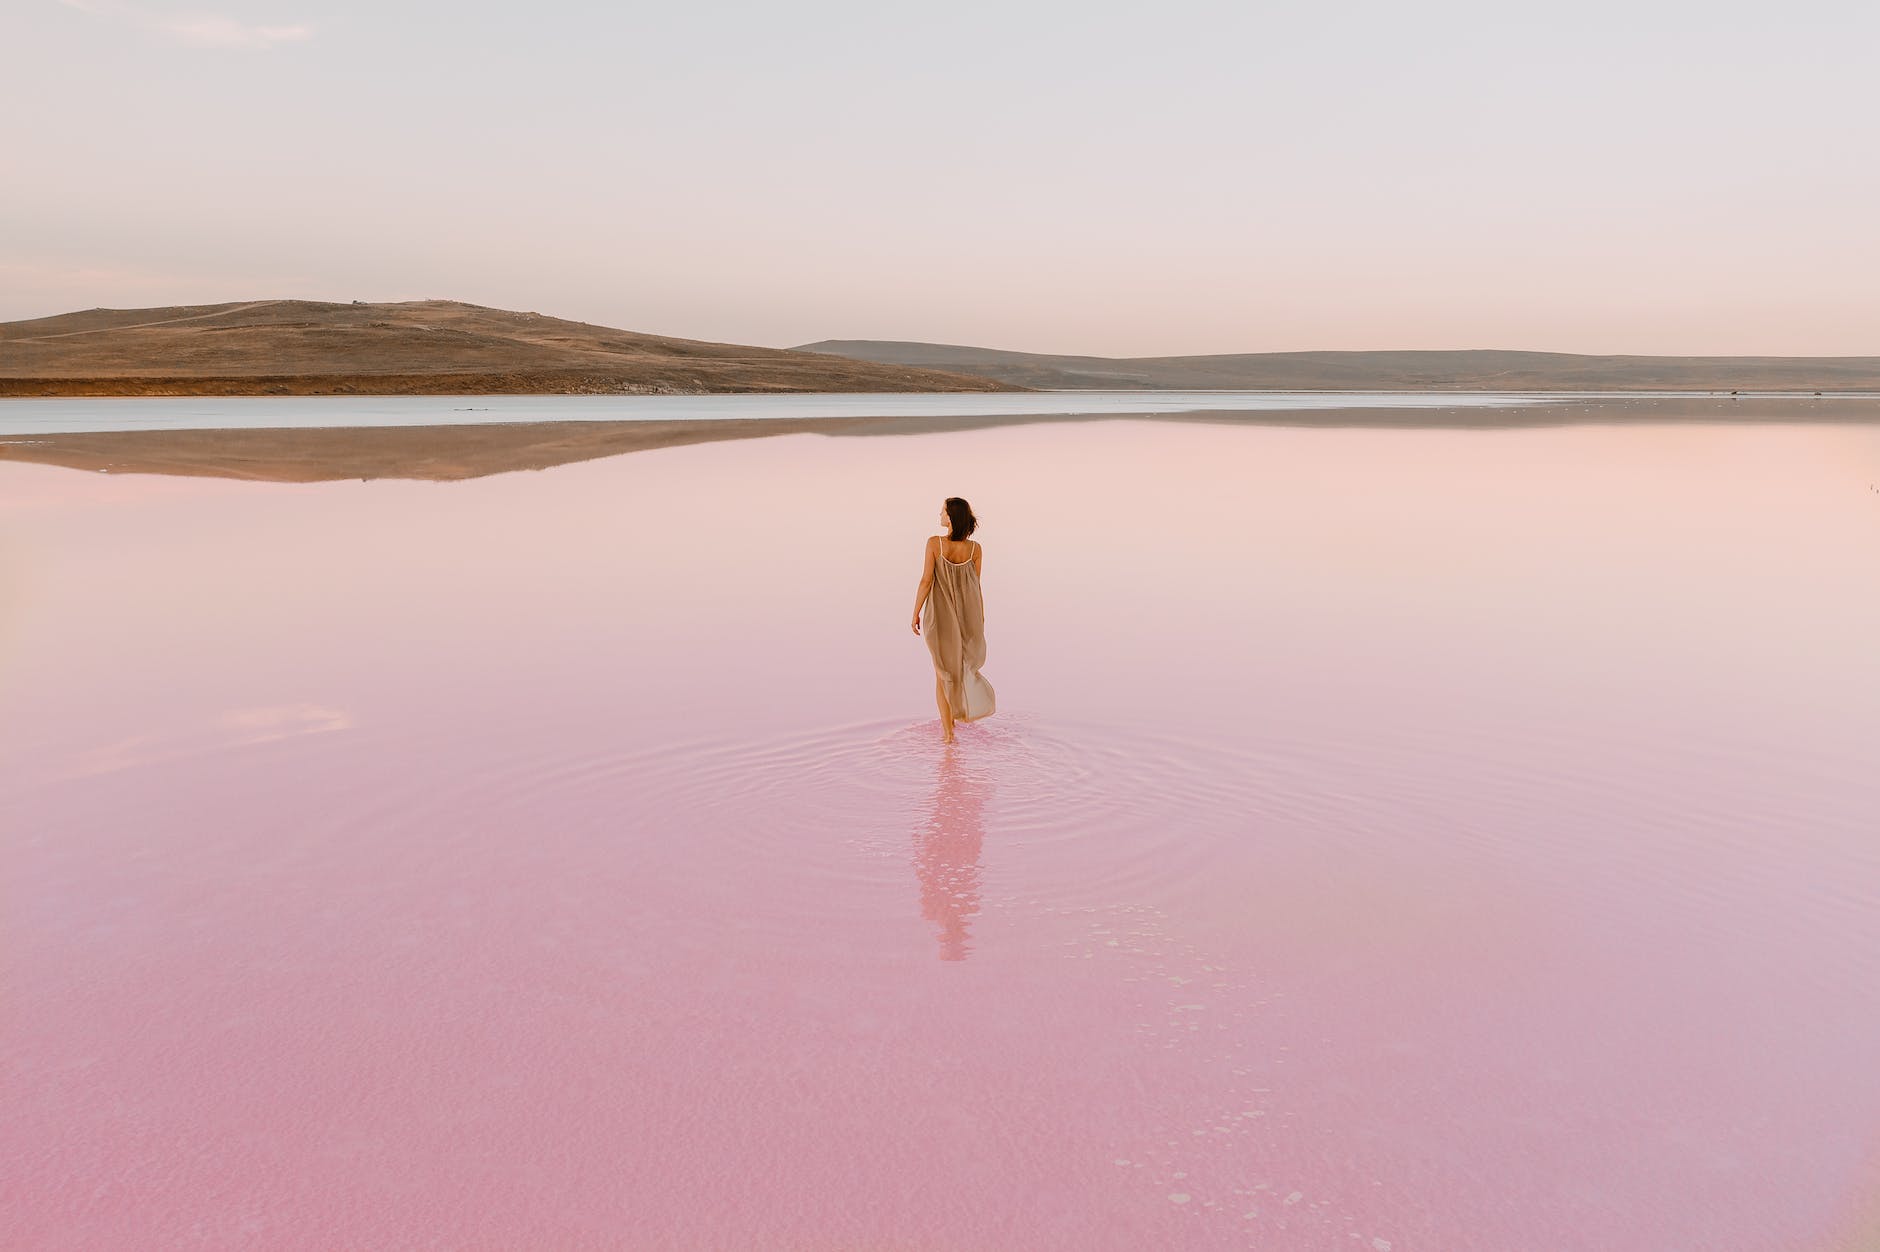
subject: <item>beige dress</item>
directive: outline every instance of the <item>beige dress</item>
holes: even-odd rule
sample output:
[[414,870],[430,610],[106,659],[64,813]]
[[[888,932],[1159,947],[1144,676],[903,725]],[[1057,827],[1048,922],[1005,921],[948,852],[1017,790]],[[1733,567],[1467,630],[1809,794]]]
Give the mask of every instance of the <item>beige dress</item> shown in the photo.
[[979,672],[986,655],[982,599],[978,574],[971,560],[957,563],[946,558],[943,544],[936,542],[933,581],[922,613],[922,629],[955,720],[970,722],[989,716],[996,710],[994,688]]

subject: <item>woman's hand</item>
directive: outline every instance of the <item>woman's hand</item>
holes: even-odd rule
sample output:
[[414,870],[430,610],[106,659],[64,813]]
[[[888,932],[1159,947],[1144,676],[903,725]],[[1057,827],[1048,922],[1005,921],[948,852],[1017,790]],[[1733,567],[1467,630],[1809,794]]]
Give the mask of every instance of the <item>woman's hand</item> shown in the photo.
[[912,619],[911,628],[916,635],[920,635],[920,617],[917,612]]

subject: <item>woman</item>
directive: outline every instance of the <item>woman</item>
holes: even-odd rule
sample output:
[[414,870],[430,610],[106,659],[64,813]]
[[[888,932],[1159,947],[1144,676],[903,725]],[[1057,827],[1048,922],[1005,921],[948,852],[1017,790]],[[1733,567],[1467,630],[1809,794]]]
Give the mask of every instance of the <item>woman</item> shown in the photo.
[[943,743],[953,743],[955,721],[972,722],[995,712],[994,688],[978,673],[986,654],[980,577],[983,561],[982,545],[968,538],[978,526],[968,501],[957,497],[946,498],[939,520],[948,533],[927,538],[911,626],[916,635],[924,633],[936,671],[936,700],[943,726]]

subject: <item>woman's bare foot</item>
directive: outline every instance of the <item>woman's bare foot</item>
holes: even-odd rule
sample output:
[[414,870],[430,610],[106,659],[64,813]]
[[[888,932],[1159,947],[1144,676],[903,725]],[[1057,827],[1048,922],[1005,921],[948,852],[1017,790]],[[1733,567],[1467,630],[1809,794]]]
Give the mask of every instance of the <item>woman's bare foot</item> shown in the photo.
[[943,744],[952,744],[955,740],[954,730],[952,726],[943,724],[943,731],[942,740]]

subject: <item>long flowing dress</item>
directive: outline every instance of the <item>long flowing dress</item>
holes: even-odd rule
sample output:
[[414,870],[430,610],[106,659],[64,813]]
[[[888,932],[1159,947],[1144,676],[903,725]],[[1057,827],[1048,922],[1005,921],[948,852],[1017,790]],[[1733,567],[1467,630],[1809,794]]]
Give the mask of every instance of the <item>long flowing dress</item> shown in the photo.
[[995,712],[995,689],[980,673],[986,654],[980,581],[972,560],[957,563],[947,559],[941,545],[935,544],[935,573],[923,610],[922,629],[955,720],[970,723]]

